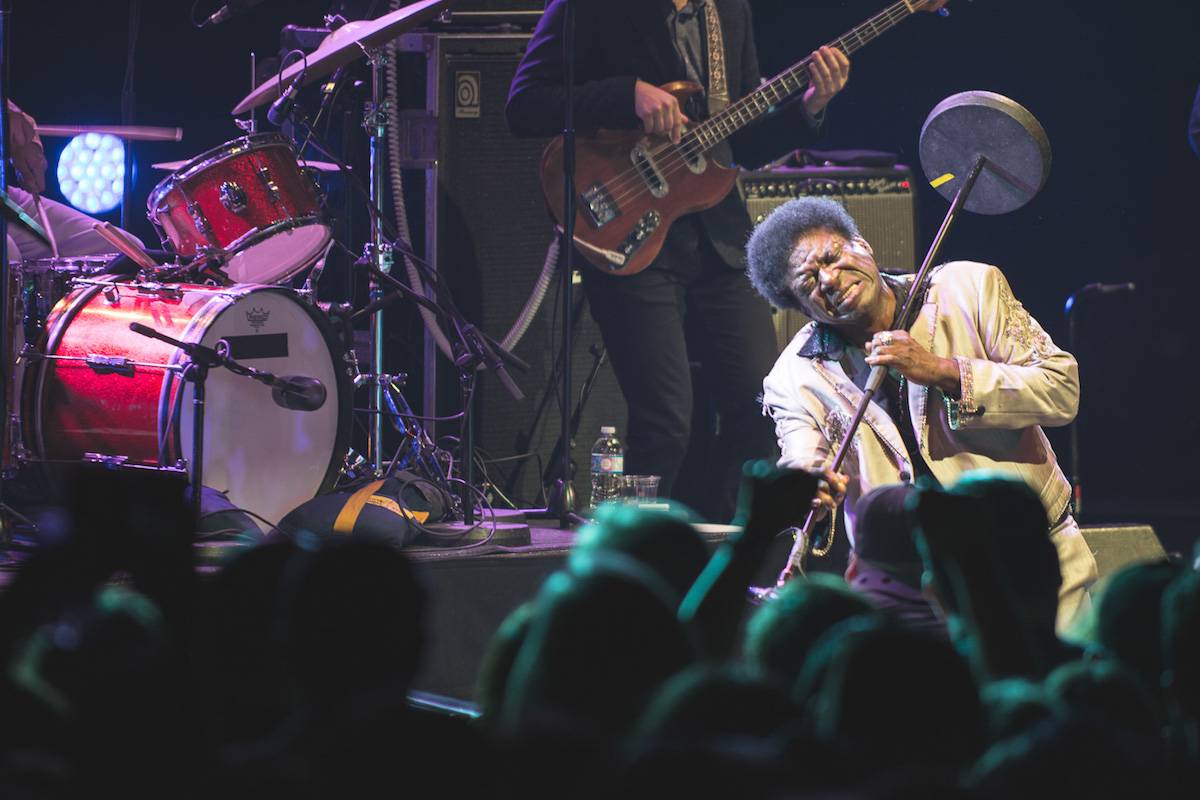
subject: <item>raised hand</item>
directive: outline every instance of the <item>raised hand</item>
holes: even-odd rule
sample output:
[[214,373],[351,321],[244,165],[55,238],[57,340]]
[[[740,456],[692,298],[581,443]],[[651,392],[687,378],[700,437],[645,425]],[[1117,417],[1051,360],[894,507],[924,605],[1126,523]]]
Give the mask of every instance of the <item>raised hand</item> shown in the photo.
[[737,518],[748,530],[767,531],[772,537],[781,530],[803,523],[813,500],[820,498],[818,486],[824,484],[824,498],[831,503],[845,492],[845,477],[826,470],[826,481],[818,481],[817,477],[805,471],[776,468],[769,461],[746,462],[743,468],[743,478],[739,493]]

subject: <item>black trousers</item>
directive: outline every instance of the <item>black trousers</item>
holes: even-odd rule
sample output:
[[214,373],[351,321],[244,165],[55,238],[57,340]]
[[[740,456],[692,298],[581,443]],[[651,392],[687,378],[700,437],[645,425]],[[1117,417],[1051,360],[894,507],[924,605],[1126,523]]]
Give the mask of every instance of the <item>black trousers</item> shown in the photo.
[[[611,276],[587,264],[582,273],[592,315],[598,324],[629,410],[628,432],[619,432],[626,446],[625,473],[661,475],[660,496],[692,498],[697,511],[713,521],[727,521],[733,514],[743,461],[754,458],[775,459],[775,440],[772,423],[760,413],[761,382],[772,366],[777,353],[769,306],[752,288],[744,272],[730,267],[715,251],[699,219],[691,215],[676,222],[661,253],[652,266],[632,276]],[[677,486],[677,478],[692,436],[693,398],[692,362],[699,362],[719,419],[716,439],[711,443],[709,464],[688,472],[706,485]],[[689,347],[684,325],[695,334]]]

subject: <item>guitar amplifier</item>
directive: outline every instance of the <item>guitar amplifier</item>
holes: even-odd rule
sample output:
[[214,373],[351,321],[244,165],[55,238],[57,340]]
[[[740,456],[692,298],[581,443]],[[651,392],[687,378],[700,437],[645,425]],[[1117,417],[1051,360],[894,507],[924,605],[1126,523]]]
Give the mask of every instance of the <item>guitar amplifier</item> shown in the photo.
[[521,28],[531,28],[536,25],[543,13],[546,0],[458,0],[450,11],[447,20],[453,26],[471,27],[476,26],[483,28],[496,25],[511,25]]
[[[891,167],[782,167],[758,171],[743,171],[738,178],[738,189],[756,226],[773,210],[787,201],[799,197],[827,197],[840,203],[855,220],[863,236],[873,247],[877,263],[881,269],[890,272],[913,272],[916,267],[916,214],[911,170],[902,164]],[[775,315],[777,343],[780,349],[810,320],[795,310],[779,310]]]

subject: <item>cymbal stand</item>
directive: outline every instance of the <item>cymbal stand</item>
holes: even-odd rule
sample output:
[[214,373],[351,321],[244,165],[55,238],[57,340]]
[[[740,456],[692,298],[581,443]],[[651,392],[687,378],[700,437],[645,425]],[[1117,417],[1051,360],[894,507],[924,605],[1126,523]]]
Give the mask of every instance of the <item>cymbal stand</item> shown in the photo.
[[[0,473],[8,471],[12,457],[12,449],[17,441],[14,426],[15,418],[10,420],[10,413],[15,413],[16,398],[10,395],[15,367],[11,354],[14,334],[11,303],[12,291],[9,278],[11,266],[8,261],[8,248],[4,247],[0,249],[0,352],[4,360],[0,363],[0,433]],[[8,96],[9,17],[11,13],[7,4],[0,3],[0,110],[5,109]],[[0,192],[7,192],[6,172],[3,168],[8,156],[8,113],[0,113]],[[5,475],[0,474],[0,547],[7,549],[10,543],[10,527],[3,502]],[[0,213],[0,241],[7,241],[8,220]]]
[[[385,48],[362,48],[371,67],[372,83],[372,99],[364,115],[363,124],[369,135],[369,151],[370,199],[375,209],[381,209],[384,195],[384,180],[383,159],[388,116],[391,112],[384,99],[384,69],[388,56]],[[385,374],[384,353],[384,310],[379,306],[370,319],[370,338],[372,347],[370,411],[370,439],[368,457],[377,476],[383,472],[383,422],[385,386],[381,379]],[[389,274],[393,264],[391,245],[385,240],[380,214],[372,213],[371,217],[371,239],[363,256],[372,266],[370,279],[369,302],[380,301],[384,294],[378,273]]]

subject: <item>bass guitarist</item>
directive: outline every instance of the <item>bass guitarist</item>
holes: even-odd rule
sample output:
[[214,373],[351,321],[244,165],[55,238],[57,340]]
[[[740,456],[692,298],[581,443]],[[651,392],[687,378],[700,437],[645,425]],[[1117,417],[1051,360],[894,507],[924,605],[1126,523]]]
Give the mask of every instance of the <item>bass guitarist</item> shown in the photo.
[[[731,516],[742,463],[749,458],[770,458],[775,445],[772,430],[756,401],[763,376],[770,370],[776,351],[769,306],[753,292],[745,276],[744,246],[752,224],[735,190],[710,209],[681,217],[668,230],[662,249],[648,268],[631,275],[613,275],[584,265],[584,287],[629,408],[626,472],[661,475],[660,494],[688,499],[709,519],[724,520]],[[578,130],[638,130],[678,143],[687,127],[755,90],[761,82],[748,0],[575,0],[575,122]],[[562,132],[564,0],[550,0],[513,80],[507,107],[508,125],[517,136],[550,136]],[[808,86],[796,102],[783,105],[766,125],[751,128],[709,150],[708,156],[719,163],[762,164],[778,153],[763,153],[761,142],[782,128],[809,139],[819,127],[826,105],[846,85],[850,64],[842,49],[825,47],[812,54]],[[680,486],[675,482],[689,444],[693,401],[691,361],[700,361],[719,416],[719,433],[705,470],[708,486]],[[675,81],[693,81],[705,89],[681,106],[676,96],[657,87]],[[927,10],[939,9],[947,0],[935,0]],[[685,339],[685,317],[694,338]]]

